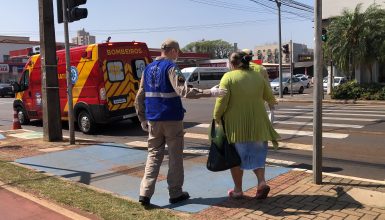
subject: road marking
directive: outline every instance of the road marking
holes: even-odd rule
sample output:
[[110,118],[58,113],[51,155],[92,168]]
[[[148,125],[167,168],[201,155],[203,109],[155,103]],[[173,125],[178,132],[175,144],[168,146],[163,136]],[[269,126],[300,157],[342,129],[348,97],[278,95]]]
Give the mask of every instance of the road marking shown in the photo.
[[[322,123],[322,126],[329,127],[334,127],[351,128],[362,128],[365,126],[360,125],[344,124],[340,124],[326,123]],[[281,124],[298,125],[313,126],[313,123],[311,122],[306,122],[288,121],[282,121],[276,120],[275,122],[274,120],[274,124]]]
[[[384,185],[385,185],[385,181],[370,179],[363,178],[351,176],[343,175],[339,174],[331,173],[322,172],[322,175],[328,176],[341,178],[355,180],[359,181],[368,182]],[[292,170],[299,171],[305,171],[307,173],[313,173],[313,171],[311,170],[303,169],[299,168],[295,168]]]
[[203,124],[199,124],[193,127],[204,128],[209,128],[211,124],[207,124],[201,123]]
[[11,186],[0,181],[0,186],[5,189],[22,197],[28,200],[38,204],[51,210],[64,216],[70,218],[68,219],[87,220],[90,219],[80,215],[75,212],[69,210],[59,206],[46,200],[41,199],[24,192],[21,191]]
[[[355,112],[359,111],[361,113],[377,113],[382,114],[380,113],[385,113],[385,109],[384,111],[374,111],[356,110],[351,110],[347,109],[345,110],[337,109],[333,110],[329,109],[323,109],[322,112]],[[307,112],[312,112],[313,110],[313,108],[305,109],[299,109],[283,108],[279,108],[281,109],[276,109],[276,113],[278,111],[286,111]]]
[[[313,149],[313,145],[304,144],[294,143],[283,142],[279,142],[279,148],[285,148],[299,150],[312,151]],[[325,148],[325,146],[322,146],[322,148]]]
[[[274,129],[280,134],[284,134],[298,136],[313,136],[313,131],[302,131],[294,130],[278,129]],[[348,134],[338,133],[334,133],[322,132],[322,136],[327,138],[342,139],[346,138],[350,135]]]
[[297,162],[292,161],[278,160],[279,159],[266,158],[266,163],[275,164],[279,164],[289,166],[294,164]]
[[148,144],[146,141],[134,141],[130,142],[124,143],[129,146],[140,147],[147,148]]
[[[324,112],[321,114],[326,115],[339,115],[354,116],[358,116],[378,117],[385,117],[385,114],[363,114],[347,113],[329,112]],[[283,111],[277,110],[276,113],[285,114],[302,114],[311,115],[314,113],[312,112],[308,112],[290,111]]]
[[[303,136],[313,136],[313,132],[311,131],[300,131],[296,130],[278,129],[274,129],[280,134],[285,134]],[[348,137],[349,135],[350,134],[334,133],[323,132],[323,137],[339,139],[343,139]],[[186,133],[185,136],[187,138],[197,139],[201,139],[208,140],[208,134],[202,134],[190,133]],[[208,127],[206,126],[210,124],[202,124],[198,125],[193,127]]]
[[187,138],[197,139],[208,140],[208,134],[204,134],[190,133],[185,133],[184,137]]
[[[323,119],[328,120],[338,120],[353,121],[357,121],[374,122],[379,121],[378,119],[374,119],[356,118],[350,118],[332,117],[322,117]],[[295,119],[299,118],[306,119],[313,119],[313,116],[299,116],[281,115],[274,115],[275,118],[288,118]]]
[[50,148],[38,149],[38,151],[45,152],[54,152],[66,149],[62,147],[52,147]]
[[[339,107],[341,106],[323,106],[323,109],[342,109],[344,108],[349,109],[361,110],[362,109],[371,109],[376,108],[376,110],[385,110],[385,105],[376,105],[358,106],[345,106],[344,104],[343,108]],[[313,106],[295,106],[295,108],[308,109],[313,109]]]

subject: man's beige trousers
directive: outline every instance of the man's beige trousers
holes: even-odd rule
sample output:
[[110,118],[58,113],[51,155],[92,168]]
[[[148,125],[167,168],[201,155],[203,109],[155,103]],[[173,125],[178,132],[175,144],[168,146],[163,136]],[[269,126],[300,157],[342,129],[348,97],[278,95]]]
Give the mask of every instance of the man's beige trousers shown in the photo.
[[169,159],[168,164],[169,167],[167,177],[169,193],[170,198],[176,198],[182,194],[182,188],[184,180],[183,158],[184,136],[184,132],[183,121],[149,121],[148,155],[145,170],[145,171],[140,188],[140,196],[145,196],[151,198],[154,193],[156,181],[159,173],[160,167],[164,157],[165,147],[166,143],[168,147],[168,155]]

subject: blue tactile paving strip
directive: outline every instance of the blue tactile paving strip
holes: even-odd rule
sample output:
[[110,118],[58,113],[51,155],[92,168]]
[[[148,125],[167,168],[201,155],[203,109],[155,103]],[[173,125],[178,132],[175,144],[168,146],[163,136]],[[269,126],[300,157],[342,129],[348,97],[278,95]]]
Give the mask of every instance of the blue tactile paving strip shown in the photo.
[[1,134],[0,135],[0,140],[3,139],[5,139],[5,136]]
[[[130,171],[138,172],[143,171],[147,155],[146,151],[127,148],[125,145],[106,143],[72,150],[48,153],[43,155],[19,159],[16,162],[29,166],[37,170],[72,179],[78,181],[137,200],[139,192],[139,188],[142,175],[131,175]],[[185,175],[184,190],[190,193],[191,198],[187,201],[173,205],[169,204],[168,199],[167,180],[163,179],[157,183],[155,193],[151,200],[152,204],[165,208],[171,208],[179,211],[192,212],[198,212],[210,206],[221,202],[227,199],[227,190],[233,187],[233,183],[229,171],[219,172],[211,172],[206,169],[205,164],[197,162],[193,160],[185,160],[184,164],[185,170]],[[257,182],[256,178],[252,171],[246,171],[244,178],[243,183],[244,191],[255,186]],[[266,178],[270,179],[289,171],[291,169],[280,167],[266,167]],[[161,167],[160,175],[167,176],[167,161]]]

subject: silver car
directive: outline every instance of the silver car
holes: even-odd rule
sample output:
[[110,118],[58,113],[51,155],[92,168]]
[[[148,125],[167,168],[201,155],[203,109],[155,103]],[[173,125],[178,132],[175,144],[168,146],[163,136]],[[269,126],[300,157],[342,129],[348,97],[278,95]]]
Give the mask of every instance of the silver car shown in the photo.
[[[300,79],[293,77],[292,80],[292,84],[293,92],[297,92],[300,94],[302,94],[303,93],[305,88]],[[288,94],[290,91],[291,86],[290,85],[290,77],[284,77],[283,79],[282,77],[283,94]],[[278,94],[279,92],[279,78],[277,78],[270,82],[272,90],[274,94]]]

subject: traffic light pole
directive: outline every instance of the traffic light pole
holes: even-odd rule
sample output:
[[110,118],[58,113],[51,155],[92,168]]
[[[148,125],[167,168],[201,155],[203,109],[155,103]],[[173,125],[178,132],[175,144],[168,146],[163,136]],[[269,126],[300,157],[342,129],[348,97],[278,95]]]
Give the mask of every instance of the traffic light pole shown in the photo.
[[292,40],[290,40],[289,49],[289,53],[290,69],[290,84],[291,96],[293,96],[293,86],[292,88],[293,70],[294,70],[293,67],[293,45]]
[[315,0],[314,15],[314,31],[315,38],[314,55],[314,77],[315,81],[314,88],[313,107],[314,105],[313,114],[313,161],[312,165],[313,171],[313,182],[316,184],[322,184],[322,97],[323,93],[322,78],[323,65],[322,54],[321,38],[322,26],[321,28],[322,20],[322,0]]
[[276,3],[278,8],[278,16],[279,34],[279,69],[279,97],[282,98],[283,98],[282,81],[282,50],[281,33],[281,0],[275,0]]
[[[43,126],[43,140],[51,142],[56,141],[61,141],[63,137],[62,136],[61,115],[60,108],[58,78],[57,71],[56,48],[55,33],[54,24],[53,5],[52,1],[39,0],[39,18],[40,34],[41,56],[42,82],[42,94]],[[35,96],[38,94],[32,94]]]
[[67,1],[64,0],[63,2],[62,0],[63,16],[64,31],[65,39],[66,63],[66,73],[67,85],[68,115],[68,119],[70,138],[70,143],[71,145],[75,144],[74,122],[74,121],[73,98],[72,93],[73,86],[71,78],[71,69],[70,56],[69,41],[68,20],[67,5]]

